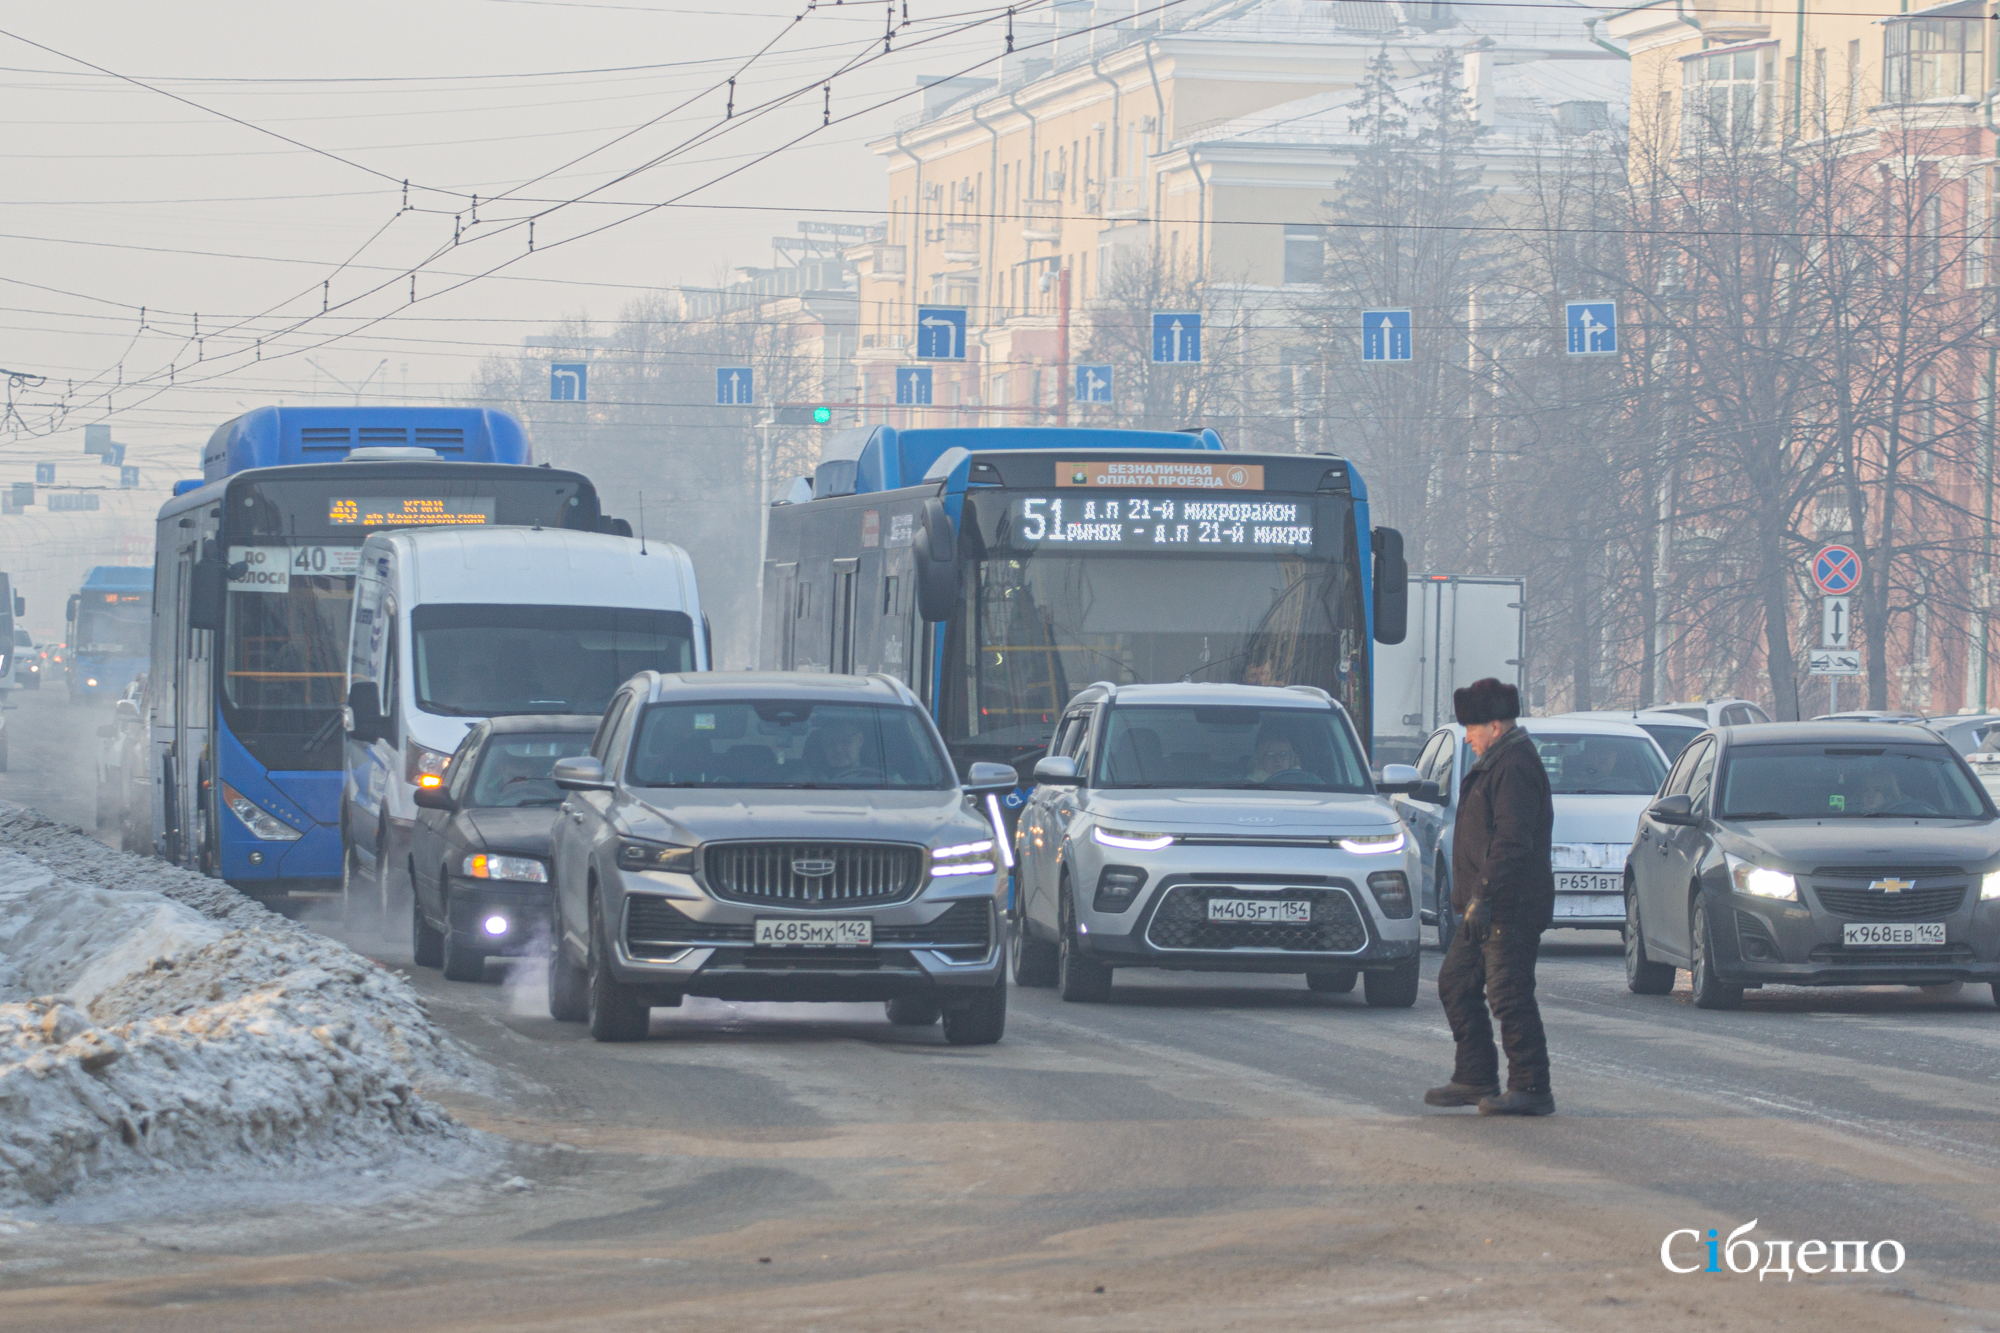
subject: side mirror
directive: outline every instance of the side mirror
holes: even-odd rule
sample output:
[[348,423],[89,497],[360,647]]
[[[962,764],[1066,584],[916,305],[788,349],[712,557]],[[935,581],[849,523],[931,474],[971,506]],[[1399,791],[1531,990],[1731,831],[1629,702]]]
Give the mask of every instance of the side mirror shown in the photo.
[[563,790],[575,791],[608,790],[611,785],[606,779],[603,764],[594,756],[582,755],[558,759],[552,767],[551,776],[556,785]]
[[1408,567],[1404,554],[1403,539],[1399,531],[1389,528],[1375,528],[1370,536],[1373,558],[1374,638],[1379,642],[1392,645],[1403,643],[1407,633],[1408,609]]
[[1376,782],[1377,791],[1386,794],[1408,794],[1414,791],[1421,780],[1417,769],[1413,765],[1395,763],[1384,765]]
[[227,566],[220,556],[211,553],[203,556],[195,562],[191,573],[187,616],[189,625],[193,628],[218,632],[224,628],[227,590]]
[[1035,764],[1034,777],[1039,784],[1077,786],[1079,779],[1076,761],[1071,757],[1054,756],[1041,759]]
[[131,699],[119,699],[114,706],[114,717],[118,723],[139,723],[142,719],[137,701]]
[[981,761],[971,764],[967,779],[963,785],[970,792],[978,793],[1011,791],[1018,783],[1018,774],[1012,765]]
[[370,742],[383,738],[385,720],[381,713],[379,687],[375,681],[360,681],[352,684],[348,692],[346,721],[348,731],[357,741]]
[[1696,821],[1692,808],[1691,798],[1686,792],[1661,797],[1647,809],[1648,816],[1658,823],[1684,826],[1693,825]]
[[923,621],[935,623],[947,620],[957,600],[959,588],[959,566],[957,532],[941,500],[933,498],[926,500],[913,544],[916,570],[918,610]]
[[15,593],[13,600],[14,604],[14,615],[17,617],[25,616],[26,612],[26,605],[24,596]]
[[419,808],[449,812],[455,809],[455,802],[444,787],[420,787],[415,789],[413,796],[414,804]]

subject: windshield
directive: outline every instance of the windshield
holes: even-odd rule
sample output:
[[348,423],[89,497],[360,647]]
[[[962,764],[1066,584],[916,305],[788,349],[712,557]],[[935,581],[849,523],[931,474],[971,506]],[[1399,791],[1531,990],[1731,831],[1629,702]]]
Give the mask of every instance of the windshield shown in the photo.
[[685,613],[653,610],[562,606],[462,604],[418,605],[411,614],[414,676],[418,707],[438,715],[485,717],[538,713],[601,714],[618,686],[640,671],[682,672],[694,670],[693,625]]
[[1720,819],[1991,818],[1994,810],[1948,746],[1905,744],[1858,745],[1788,744],[1733,748],[1727,752],[1721,783]]
[[1692,740],[1701,734],[1704,728],[1691,726],[1687,727],[1665,724],[1643,722],[1636,724],[1658,743],[1671,763]]
[[150,597],[127,594],[114,606],[99,607],[83,606],[79,609],[76,631],[77,651],[124,656],[144,656],[150,652],[151,617]]
[[1119,705],[1111,710],[1093,784],[1107,788],[1288,789],[1365,793],[1374,791],[1367,765],[1350,730],[1332,710],[1243,706],[1171,706]]
[[463,804],[472,808],[509,808],[558,805],[563,796],[550,777],[551,766],[558,759],[588,754],[592,738],[590,731],[565,732],[509,733],[491,737],[484,747],[478,769]]
[[[342,697],[353,579],[339,576],[293,577],[276,591],[233,591],[229,594],[224,673],[225,699],[236,708],[256,710],[327,710],[339,707]],[[285,724],[266,721],[250,730],[287,730]]]
[[[1124,684],[1180,681],[1318,686],[1330,692],[1357,720],[1370,718],[1366,671],[1368,645],[1349,501],[1288,499],[1282,508],[1315,518],[1313,526],[1284,526],[1281,536],[1307,535],[1309,542],[1285,547],[1255,522],[1219,528],[1220,542],[1202,541],[1212,522],[1131,524],[1122,514],[1135,500],[1095,502],[1121,505],[1118,523],[1068,523],[1070,528],[1120,534],[1119,541],[1030,541],[1041,511],[1022,513],[1033,501],[997,492],[967,496],[968,520],[989,552],[968,578],[964,610],[950,621],[941,702],[944,735],[967,755],[1010,759],[1046,745],[1061,711],[1076,691],[1099,679]],[[1189,530],[1188,544],[1138,548],[1130,539],[1137,529]],[[1177,502],[1186,518],[1194,502],[1148,500],[1150,518]],[[1226,538],[1239,527],[1245,540],[1233,546]],[[1070,500],[1080,519],[1086,501]]]
[[1529,734],[1548,773],[1552,795],[1649,795],[1658,791],[1668,771],[1655,746],[1646,739],[1627,736],[1549,732],[1536,729]]
[[828,704],[786,699],[776,701],[660,704],[648,707],[638,730],[627,778],[632,785],[648,787],[729,787],[942,790],[955,786],[955,777],[921,711],[904,706]]

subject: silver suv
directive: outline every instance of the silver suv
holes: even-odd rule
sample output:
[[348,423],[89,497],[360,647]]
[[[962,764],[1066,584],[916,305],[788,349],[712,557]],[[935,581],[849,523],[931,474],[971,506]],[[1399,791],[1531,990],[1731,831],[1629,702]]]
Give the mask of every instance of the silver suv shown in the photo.
[[1006,765],[974,764],[971,784],[961,786],[936,727],[913,694],[893,677],[776,673],[646,674],[627,681],[610,703],[587,755],[557,761],[551,776],[567,794],[553,833],[554,901],[548,1005],[557,1020],[585,1022],[601,1042],[643,1039],[653,1006],[678,1006],[684,994],[748,1001],[885,1001],[890,1022],[942,1026],[953,1044],[989,1044],[1002,1037],[1007,1002],[996,896],[1002,851],[975,795],[1013,789],[1017,775]]
[[1419,868],[1403,826],[1371,776],[1359,738],[1343,708],[1314,688],[1191,684],[1118,686],[1100,682],[1079,693],[1065,712],[1017,827],[1018,894],[1012,940],[1015,981],[1022,985],[1057,985],[1067,1000],[1104,1000],[1118,966],[1304,974],[1312,991],[1348,992],[1362,976],[1370,1005],[1408,1007],[1417,997],[1420,928],[1410,890]]

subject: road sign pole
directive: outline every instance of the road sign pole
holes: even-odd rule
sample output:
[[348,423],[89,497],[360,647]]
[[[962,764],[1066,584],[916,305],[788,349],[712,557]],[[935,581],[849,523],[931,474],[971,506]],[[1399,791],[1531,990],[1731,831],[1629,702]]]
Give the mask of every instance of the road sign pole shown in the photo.
[[1058,391],[1057,422],[1058,426],[1067,426],[1070,396],[1070,343],[1071,275],[1070,269],[1066,266],[1060,269],[1057,282],[1059,305],[1058,336],[1058,360],[1057,387]]

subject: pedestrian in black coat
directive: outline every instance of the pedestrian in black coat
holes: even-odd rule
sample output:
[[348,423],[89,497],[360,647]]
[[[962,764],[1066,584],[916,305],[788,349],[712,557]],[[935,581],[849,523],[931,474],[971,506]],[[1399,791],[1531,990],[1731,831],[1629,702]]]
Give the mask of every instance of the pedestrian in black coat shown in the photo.
[[[1481,1114],[1544,1115],[1554,1112],[1546,1039],[1534,993],[1534,972],[1541,934],[1552,922],[1554,895],[1551,849],[1553,810],[1548,775],[1531,740],[1515,723],[1520,713],[1518,688],[1487,678],[1454,693],[1455,718],[1466,728],[1466,742],[1479,756],[1461,785],[1452,856],[1453,909],[1465,922],[1447,949],[1438,978],[1439,993],[1458,1049],[1452,1081],[1425,1094],[1432,1106],[1477,1105]],[[1493,1030],[1498,1019],[1508,1062],[1507,1092],[1501,1094]]]

